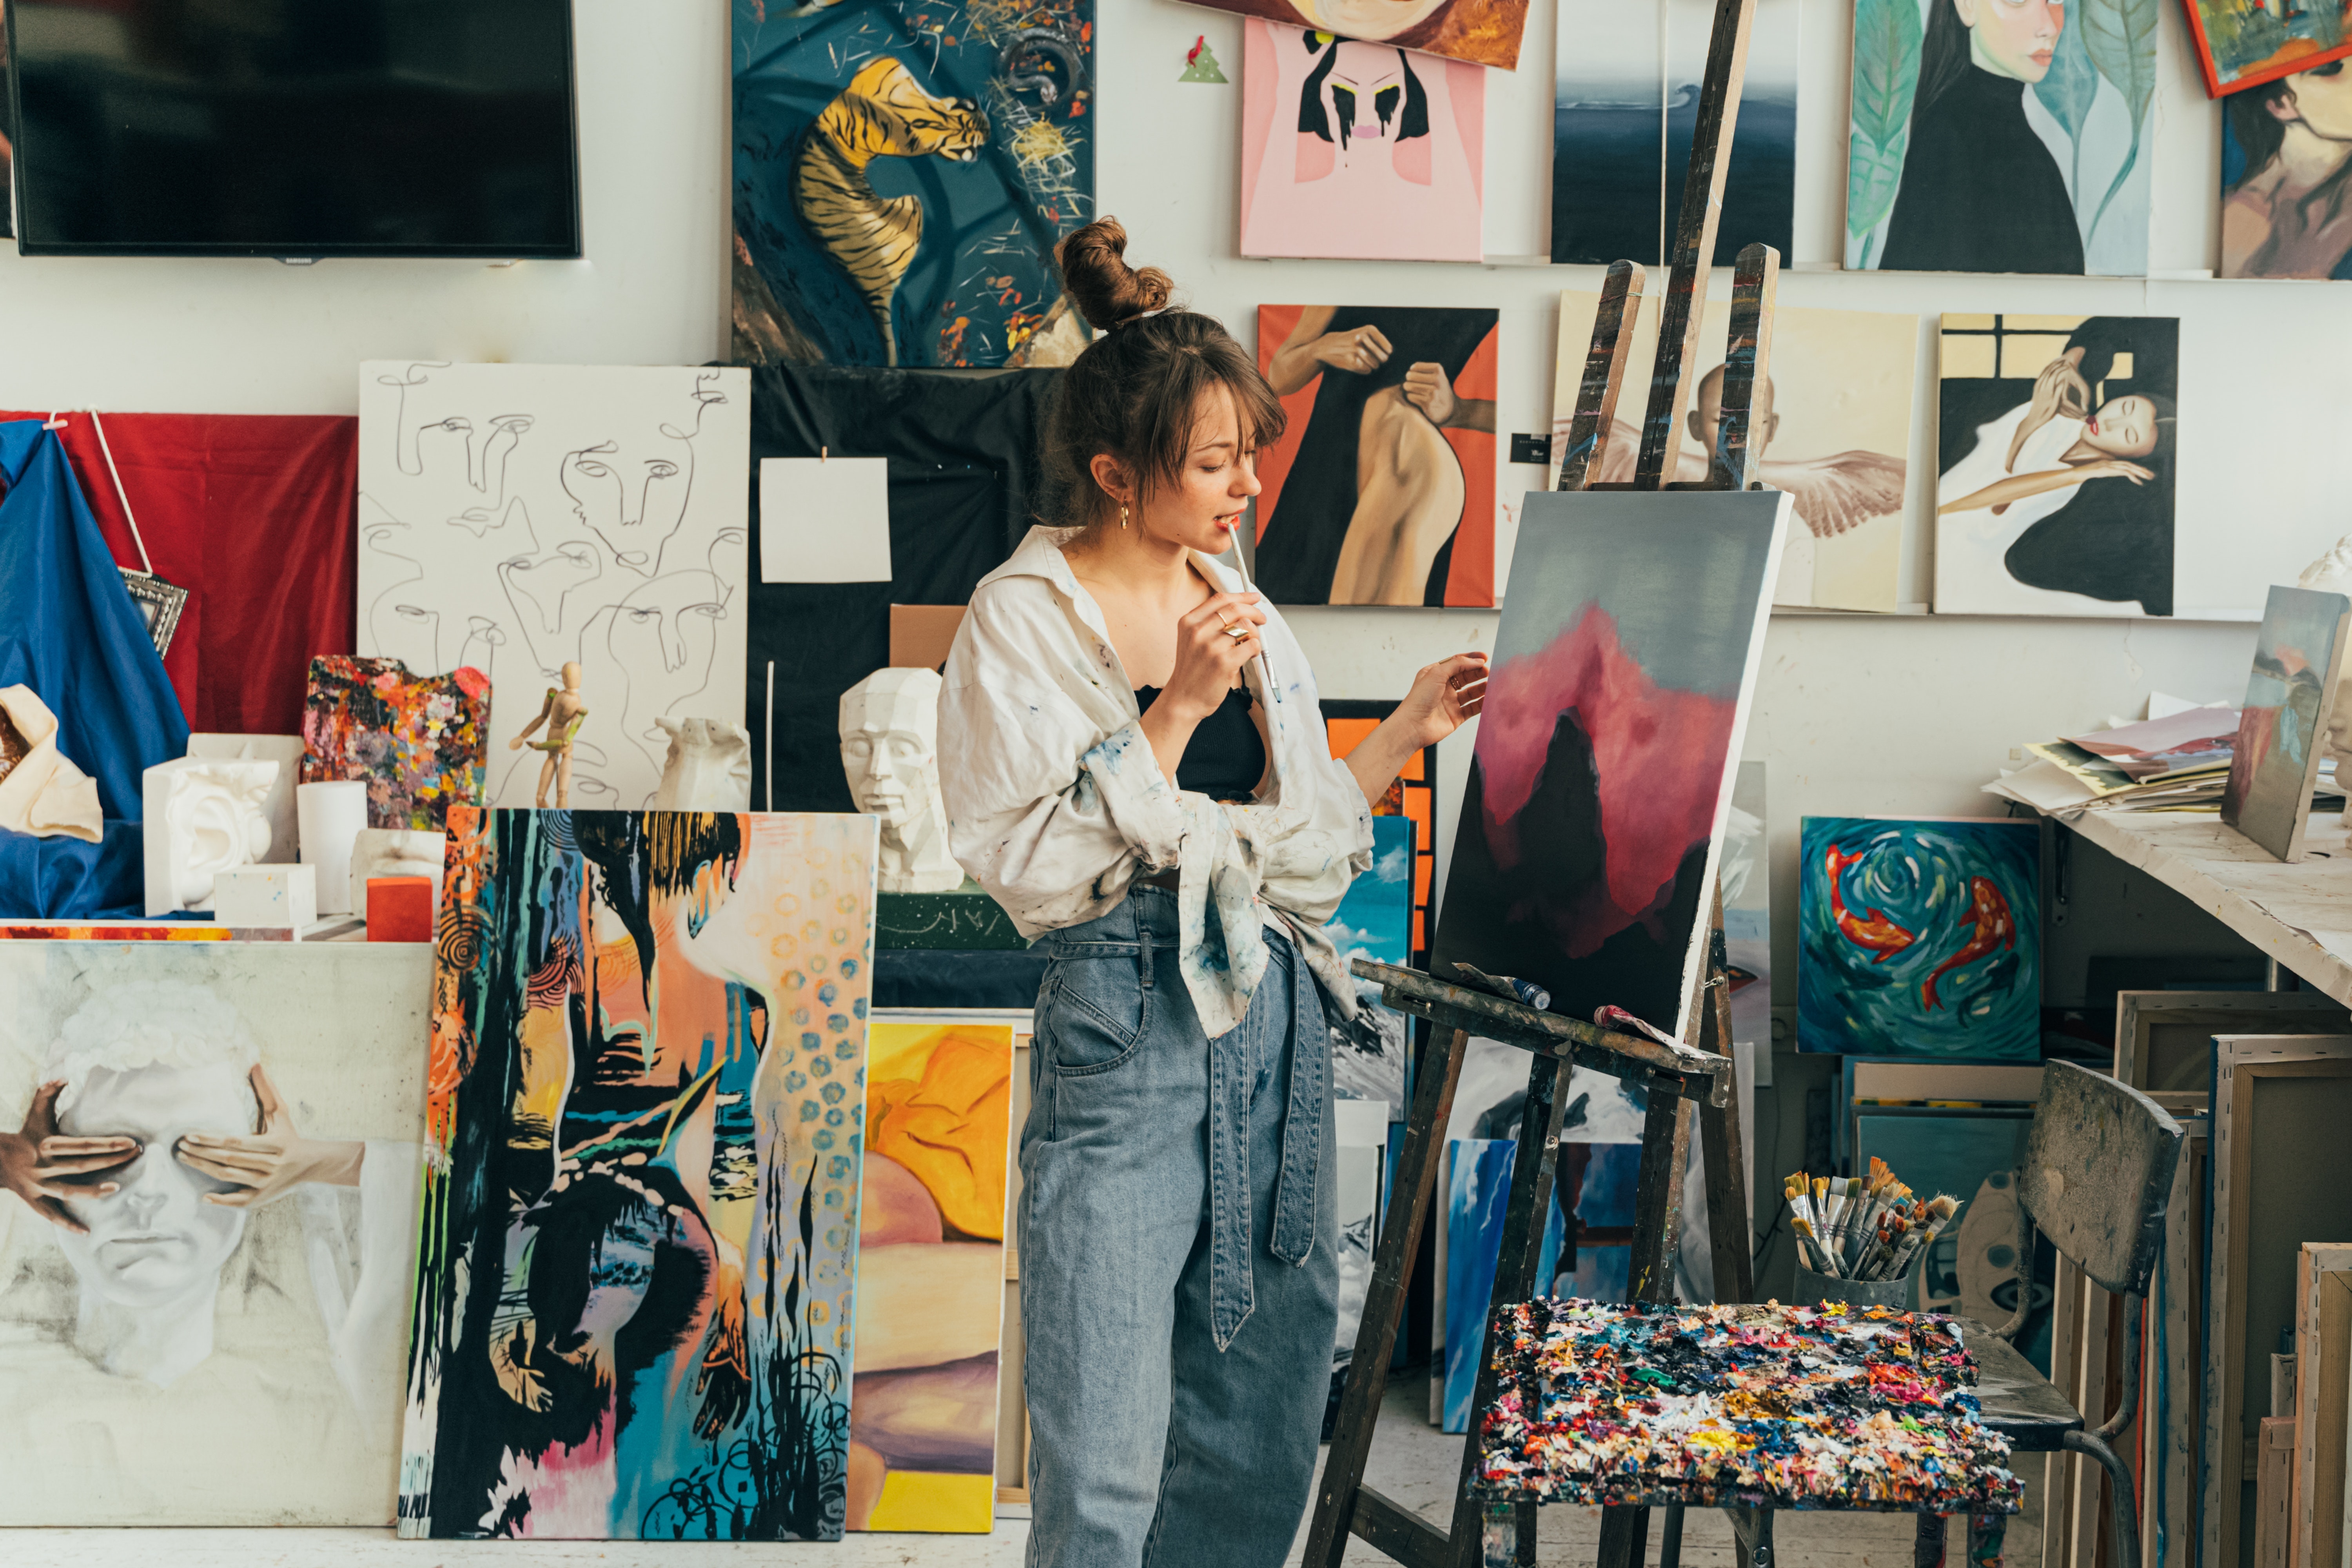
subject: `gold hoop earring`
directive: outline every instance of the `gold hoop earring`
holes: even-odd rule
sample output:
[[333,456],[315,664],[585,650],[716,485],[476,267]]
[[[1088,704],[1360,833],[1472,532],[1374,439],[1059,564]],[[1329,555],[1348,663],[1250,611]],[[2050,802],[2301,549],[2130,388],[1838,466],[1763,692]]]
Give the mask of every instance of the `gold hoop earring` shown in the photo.
[[1129,526],[1129,508],[1122,503],[1120,510],[1120,525],[1123,531]]

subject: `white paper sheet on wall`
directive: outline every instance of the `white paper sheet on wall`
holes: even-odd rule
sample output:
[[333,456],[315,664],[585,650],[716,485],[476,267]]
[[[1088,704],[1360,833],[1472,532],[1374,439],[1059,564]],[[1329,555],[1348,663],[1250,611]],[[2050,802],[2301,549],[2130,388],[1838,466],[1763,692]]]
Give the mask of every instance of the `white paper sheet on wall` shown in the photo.
[[760,525],[761,580],[768,583],[846,583],[887,582],[893,577],[888,514],[887,459],[878,458],[762,458],[760,468]]
[[667,743],[656,718],[743,719],[748,562],[749,374],[742,369],[482,365],[394,361],[361,366],[357,652],[399,658],[419,674],[473,665],[492,680],[488,805],[530,807],[541,769],[541,754],[507,745],[537,714],[566,660],[582,663],[588,712],[576,743],[571,805],[584,809],[645,809],[659,781]]

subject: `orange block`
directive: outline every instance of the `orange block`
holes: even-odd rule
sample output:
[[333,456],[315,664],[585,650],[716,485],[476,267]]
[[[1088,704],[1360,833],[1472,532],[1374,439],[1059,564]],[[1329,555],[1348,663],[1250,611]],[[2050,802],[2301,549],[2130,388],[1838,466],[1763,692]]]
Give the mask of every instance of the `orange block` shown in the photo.
[[432,879],[423,877],[370,878],[367,882],[366,929],[369,942],[428,942],[432,939],[434,920]]

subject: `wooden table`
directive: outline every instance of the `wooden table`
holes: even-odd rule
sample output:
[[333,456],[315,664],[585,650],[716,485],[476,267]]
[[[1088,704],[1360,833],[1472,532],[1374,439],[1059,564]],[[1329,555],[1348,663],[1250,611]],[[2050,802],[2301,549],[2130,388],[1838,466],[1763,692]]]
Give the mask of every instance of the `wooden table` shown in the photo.
[[2056,818],[2085,839],[2185,896],[2286,970],[2336,1000],[2352,1006],[2352,844],[2341,814],[2313,814],[2307,837],[2309,858],[2296,864],[2283,863],[2209,813],[2121,813],[2089,810]]

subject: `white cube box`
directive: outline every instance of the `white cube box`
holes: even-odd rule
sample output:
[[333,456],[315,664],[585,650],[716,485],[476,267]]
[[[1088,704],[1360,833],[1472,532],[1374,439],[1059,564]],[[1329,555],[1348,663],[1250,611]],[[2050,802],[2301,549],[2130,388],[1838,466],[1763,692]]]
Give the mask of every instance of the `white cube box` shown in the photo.
[[221,872],[215,877],[214,918],[216,924],[242,929],[290,929],[298,931],[318,921],[317,868],[308,864],[278,864],[245,867]]

